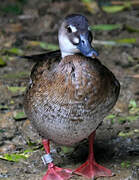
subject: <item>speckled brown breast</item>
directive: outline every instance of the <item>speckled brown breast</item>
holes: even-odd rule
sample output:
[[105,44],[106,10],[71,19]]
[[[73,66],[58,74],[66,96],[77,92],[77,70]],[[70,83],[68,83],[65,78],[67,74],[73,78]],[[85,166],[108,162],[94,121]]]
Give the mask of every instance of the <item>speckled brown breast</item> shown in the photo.
[[49,139],[57,143],[65,145],[72,145],[88,137],[98,126],[114,105],[118,97],[120,87],[119,83],[111,72],[96,59],[88,58],[78,54],[67,56],[61,60],[59,56],[48,58],[36,64],[33,69],[31,75],[31,79],[25,97],[25,111],[28,117],[33,125],[37,130],[43,138]]

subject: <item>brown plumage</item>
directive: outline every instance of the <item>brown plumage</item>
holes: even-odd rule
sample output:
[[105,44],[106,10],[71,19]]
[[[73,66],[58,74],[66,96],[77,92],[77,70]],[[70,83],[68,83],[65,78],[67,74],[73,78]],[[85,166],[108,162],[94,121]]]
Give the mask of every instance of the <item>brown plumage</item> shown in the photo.
[[61,60],[60,52],[53,57],[44,59],[36,64],[33,69],[31,75],[31,80],[27,92],[25,96],[25,110],[27,114],[33,125],[44,138],[49,139],[57,143],[65,145],[73,145],[78,142],[86,138],[96,129],[103,119],[114,105],[117,99],[119,92],[119,84],[112,73],[106,67],[101,64],[99,60],[85,57],[81,54],[71,55],[65,57]]

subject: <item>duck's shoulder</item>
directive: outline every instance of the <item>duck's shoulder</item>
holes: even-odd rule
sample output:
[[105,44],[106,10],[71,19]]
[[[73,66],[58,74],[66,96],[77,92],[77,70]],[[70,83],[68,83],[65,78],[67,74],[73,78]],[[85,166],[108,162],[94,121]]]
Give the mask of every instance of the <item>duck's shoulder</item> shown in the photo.
[[88,75],[90,74],[91,79],[97,80],[97,82],[99,81],[103,84],[102,82],[109,84],[113,86],[113,85],[120,89],[120,84],[118,80],[116,78],[112,71],[106,67],[107,66],[103,65],[104,64],[100,62],[102,61],[96,58],[86,57],[80,54],[77,54],[71,57],[67,57],[66,62],[73,62],[75,68],[78,70],[80,69],[82,76],[86,77],[85,78],[89,77]]
[[90,70],[92,72],[97,73],[101,73],[99,74],[106,72],[106,73],[110,72],[109,69],[104,66],[99,59],[95,58],[88,57],[84,56],[81,54],[77,54],[73,55],[67,56],[63,59],[62,58],[61,65],[65,65],[69,64],[74,65],[75,68],[79,70],[80,69],[82,71],[86,70]]
[[31,71],[31,75],[30,76],[32,80],[35,78],[37,78],[42,75],[43,72],[46,71],[50,71],[55,65],[59,63],[61,59],[61,55],[60,51],[53,51],[55,52],[51,52],[43,54],[36,55],[30,56],[30,60],[31,59],[36,62]]

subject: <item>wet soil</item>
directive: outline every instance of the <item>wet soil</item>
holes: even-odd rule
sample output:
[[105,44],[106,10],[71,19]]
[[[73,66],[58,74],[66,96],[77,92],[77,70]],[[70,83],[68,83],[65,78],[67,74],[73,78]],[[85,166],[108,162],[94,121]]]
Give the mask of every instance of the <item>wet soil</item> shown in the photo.
[[[119,30],[107,31],[100,31],[95,33],[95,40],[102,41],[129,38],[136,38],[136,43],[123,46],[106,46],[95,43],[95,47],[100,52],[99,59],[104,64],[112,71],[120,82],[121,86],[120,98],[110,114],[114,116],[105,118],[103,123],[97,130],[95,145],[94,145],[96,161],[108,168],[112,170],[115,175],[109,179],[114,180],[139,180],[139,92],[139,32],[130,33],[123,28]],[[44,153],[41,143],[41,138],[31,126],[29,121],[26,117],[22,118],[14,118],[16,113],[23,111],[23,91],[11,91],[9,87],[26,87],[31,69],[34,63],[20,58],[12,54],[0,51],[2,57],[8,56],[5,66],[0,67],[0,157],[7,153],[9,154],[16,153],[16,154],[23,153],[28,149],[32,149],[27,159],[21,159],[17,162],[0,159],[0,179],[5,180],[40,180],[45,173],[47,168],[42,162],[41,157]],[[135,27],[139,27],[139,9],[132,9],[112,14],[107,14],[103,12],[98,8],[96,12],[92,14],[81,1],[42,1],[35,0],[26,2],[23,6],[23,12],[19,15],[15,15],[8,13],[0,12],[0,50],[16,47],[22,49],[25,55],[41,53],[45,51],[41,47],[33,44],[29,47],[29,42],[36,41],[41,41],[54,44],[58,44],[57,39],[57,32],[61,19],[68,14],[75,13],[79,13],[83,14],[88,18],[91,25],[96,24],[127,24]],[[55,163],[59,166],[74,169],[83,163],[86,159],[88,155],[88,144],[86,139],[74,148],[64,148],[53,143],[51,144],[52,154]],[[76,175],[71,178],[73,180],[77,179],[82,180],[86,178],[83,178]],[[1,5],[5,7],[6,3],[4,1]],[[136,102],[135,106],[130,102]],[[108,178],[99,178],[107,180]],[[12,3],[17,2],[13,0]]]

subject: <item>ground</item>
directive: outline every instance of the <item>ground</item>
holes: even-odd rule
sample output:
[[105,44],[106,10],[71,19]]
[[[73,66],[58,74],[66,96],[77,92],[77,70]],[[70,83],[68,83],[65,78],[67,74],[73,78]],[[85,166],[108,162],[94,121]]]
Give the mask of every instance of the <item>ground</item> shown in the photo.
[[[1,3],[0,15],[0,179],[9,180],[40,180],[47,168],[43,164],[41,157],[44,153],[41,143],[41,138],[31,126],[29,121],[23,112],[23,97],[31,69],[34,63],[23,59],[19,58],[20,55],[25,55],[41,53],[47,50],[52,50],[56,49],[58,44],[57,39],[57,32],[61,19],[68,14],[75,13],[79,13],[83,14],[88,18],[90,25],[103,24],[118,24],[118,28],[106,30],[96,30],[94,34],[94,46],[99,52],[99,60],[112,71],[120,82],[121,86],[120,96],[117,103],[109,115],[105,118],[103,123],[97,130],[95,145],[95,155],[97,162],[111,169],[116,174],[109,180],[135,180],[139,179],[139,90],[139,8],[138,3],[133,6],[116,13],[108,13],[102,9],[103,3],[98,5],[93,1],[87,4],[80,0],[74,1],[63,1],[51,1],[37,0],[31,1],[22,0],[21,2],[17,0],[8,1]],[[88,145],[86,140],[75,147],[71,148],[62,147],[53,143],[51,144],[52,148],[52,154],[54,158],[54,162],[61,167],[76,168],[87,158],[88,150]],[[75,175],[71,180],[81,179],[85,179]],[[109,178],[99,178],[107,180]],[[111,41],[113,44],[109,44]]]

